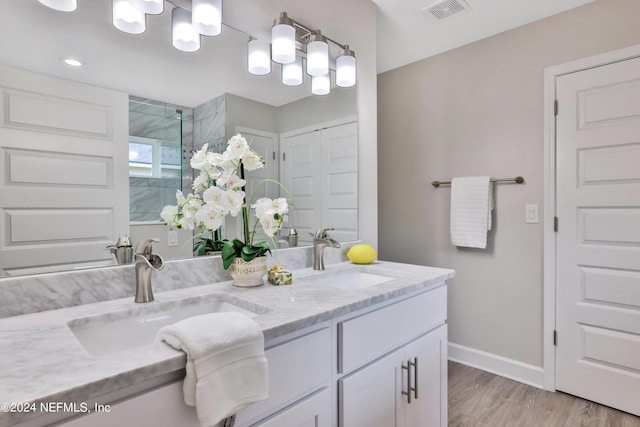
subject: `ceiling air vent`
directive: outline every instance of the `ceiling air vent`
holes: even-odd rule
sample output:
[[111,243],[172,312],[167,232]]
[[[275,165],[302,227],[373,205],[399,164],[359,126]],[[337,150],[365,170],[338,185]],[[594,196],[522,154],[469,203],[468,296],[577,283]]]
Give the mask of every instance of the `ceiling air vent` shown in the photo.
[[424,7],[420,11],[425,15],[430,16],[438,20],[442,20],[461,14],[470,9],[470,6],[463,0],[443,0]]

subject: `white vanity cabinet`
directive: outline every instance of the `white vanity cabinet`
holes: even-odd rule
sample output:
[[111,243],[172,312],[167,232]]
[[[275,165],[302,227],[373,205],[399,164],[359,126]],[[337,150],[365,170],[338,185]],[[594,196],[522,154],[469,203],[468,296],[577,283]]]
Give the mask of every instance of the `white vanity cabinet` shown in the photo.
[[446,324],[375,362],[339,380],[339,403],[340,425],[346,427],[437,427],[446,426],[446,343]]
[[[246,407],[237,414],[236,427],[272,427],[276,426],[317,427],[331,427],[331,404],[329,392],[331,377],[331,331],[329,323],[325,323],[282,337],[270,343],[265,353],[269,364],[269,398]],[[97,412],[64,421],[60,425],[66,427],[101,427],[134,425],[138,427],[200,427],[195,408],[185,405],[182,388],[182,379],[109,405],[109,412]]]
[[[445,427],[447,423],[447,327],[446,323],[447,289],[443,281],[439,286],[373,305],[270,341],[266,353],[269,364],[269,399],[247,406],[237,414],[236,427]],[[96,413],[71,419],[60,424],[67,427],[92,427],[120,425],[198,427],[195,409],[183,404],[182,384],[179,380],[112,404],[109,413]]]
[[339,368],[346,374],[338,379],[338,426],[343,427],[443,427],[447,425],[447,341],[446,310],[446,287],[444,286],[338,324],[339,350]]

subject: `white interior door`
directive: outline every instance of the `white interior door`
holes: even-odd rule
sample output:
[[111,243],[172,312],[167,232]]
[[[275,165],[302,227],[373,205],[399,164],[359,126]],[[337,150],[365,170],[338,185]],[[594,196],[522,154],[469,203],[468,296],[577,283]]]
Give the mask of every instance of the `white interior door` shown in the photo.
[[324,183],[323,187],[324,195],[322,202],[322,226],[335,228],[331,236],[339,241],[352,241],[358,238],[357,206],[358,200],[357,190],[358,186],[357,153],[358,149],[357,123],[350,123],[321,130],[323,153],[323,163],[322,167]]
[[111,262],[112,257],[105,247],[114,243],[118,233],[129,234],[128,127],[128,98],[127,94],[0,66],[0,268],[15,274],[35,273],[83,265],[99,265]]
[[280,168],[281,178],[281,183],[286,187],[293,197],[294,206],[290,210],[290,226],[296,227],[299,237],[299,245],[313,241],[310,234],[320,227],[321,221],[321,201],[322,197],[321,182],[321,133],[317,131],[293,136],[283,137],[281,141],[281,148],[282,156]]
[[[238,127],[235,132],[242,134],[252,147],[265,161],[264,168],[259,169],[252,171],[245,171],[245,179],[247,183],[245,188],[247,203],[254,202],[259,199],[265,197],[273,199],[280,197],[279,188],[274,182],[264,182],[265,179],[269,179],[276,180],[278,176],[278,169],[277,164],[278,152],[277,135],[275,134],[246,128]],[[255,211],[250,209],[250,216],[249,224],[251,230],[257,219],[254,214]],[[263,241],[265,237],[258,234],[255,241]],[[258,224],[255,230],[259,233],[264,232]],[[239,227],[242,227],[241,220],[237,221]],[[237,232],[241,233],[240,228]]]
[[289,136],[283,136],[281,140],[281,150],[283,154],[281,165],[281,181],[293,195],[296,208],[292,215],[291,225],[298,230],[300,242],[308,243],[312,241],[311,233],[320,228],[332,227],[331,237],[339,241],[350,241],[358,239],[358,225],[357,218],[358,194],[357,167],[358,163],[357,150],[358,144],[357,123],[353,122]]
[[557,214],[559,220],[557,238],[557,317],[556,388],[640,416],[640,57],[558,77],[556,83],[559,112],[557,118]]

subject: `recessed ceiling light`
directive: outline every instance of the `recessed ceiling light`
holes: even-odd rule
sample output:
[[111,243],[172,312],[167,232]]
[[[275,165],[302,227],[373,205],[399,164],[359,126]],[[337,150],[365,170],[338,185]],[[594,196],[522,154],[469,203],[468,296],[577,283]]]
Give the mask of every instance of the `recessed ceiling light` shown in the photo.
[[63,60],[65,64],[66,64],[73,67],[81,67],[83,64],[79,60],[71,58],[64,58]]

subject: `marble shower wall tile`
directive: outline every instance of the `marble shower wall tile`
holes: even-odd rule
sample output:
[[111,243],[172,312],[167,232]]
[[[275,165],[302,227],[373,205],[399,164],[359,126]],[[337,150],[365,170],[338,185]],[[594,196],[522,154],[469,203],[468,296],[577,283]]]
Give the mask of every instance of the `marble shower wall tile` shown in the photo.
[[194,108],[194,144],[197,149],[206,143],[212,148],[217,147],[222,140],[226,144],[225,136],[226,108],[226,96],[222,95]]

